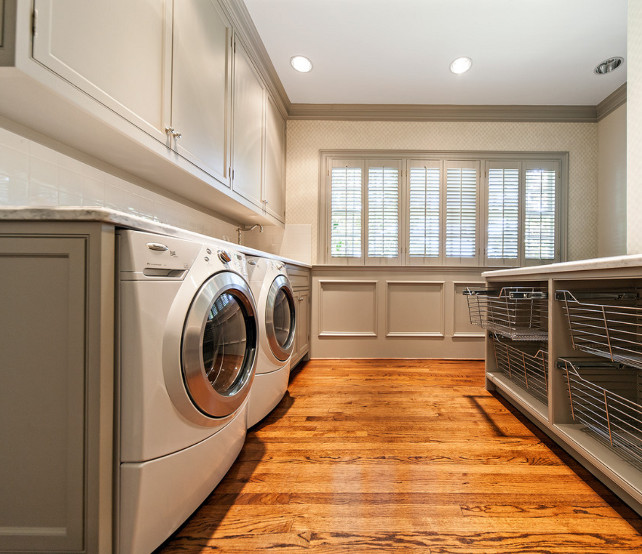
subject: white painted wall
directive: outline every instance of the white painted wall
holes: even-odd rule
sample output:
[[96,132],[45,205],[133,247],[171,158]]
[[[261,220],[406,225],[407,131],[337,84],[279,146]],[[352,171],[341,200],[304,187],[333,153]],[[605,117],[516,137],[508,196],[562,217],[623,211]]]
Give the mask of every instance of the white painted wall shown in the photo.
[[627,63],[627,254],[642,254],[642,248],[642,80],[642,0],[628,0]]
[[627,214],[627,146],[626,142],[627,112],[625,103],[598,123],[598,256],[612,256],[626,254],[627,243],[626,236]]
[[236,241],[235,224],[224,220],[194,204],[93,158],[7,120],[0,118],[0,206],[54,207],[59,206],[93,206],[109,208],[133,214],[137,216],[226,240]]

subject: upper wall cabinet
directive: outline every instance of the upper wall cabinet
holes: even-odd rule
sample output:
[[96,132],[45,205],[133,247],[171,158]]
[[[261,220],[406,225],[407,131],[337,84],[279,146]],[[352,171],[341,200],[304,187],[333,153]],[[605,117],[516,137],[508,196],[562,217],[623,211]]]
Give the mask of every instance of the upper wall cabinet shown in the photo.
[[232,30],[212,0],[185,0],[175,3],[172,11],[171,1],[107,0],[88,2],[81,0],[35,0],[39,22],[34,40],[34,57],[52,70],[129,120],[223,183],[228,185],[230,86],[230,50]]
[[235,47],[233,127],[233,173],[232,186],[234,190],[256,205],[262,208],[261,188],[263,169],[263,140],[265,93],[263,85],[244,47],[240,42],[236,41]]
[[266,211],[281,221],[285,221],[285,166],[286,144],[286,122],[271,97],[266,95],[265,153],[263,193],[263,199]]
[[33,58],[162,142],[166,141],[165,128],[169,119],[170,85],[169,79],[171,68],[168,63],[171,58],[171,0],[151,2],[140,0],[99,0],[88,2],[84,0],[35,0],[36,20],[33,44]]
[[275,223],[284,221],[282,182],[284,167],[278,167],[284,142],[284,125],[275,103],[268,100],[265,82],[252,59],[253,51],[238,43],[231,21],[239,19],[235,0],[36,0],[32,3],[0,0],[4,22],[0,48],[0,115],[35,130],[193,202],[242,223]]
[[230,80],[232,30],[212,0],[182,0],[174,3],[174,12],[171,133],[176,151],[228,186],[229,150]]

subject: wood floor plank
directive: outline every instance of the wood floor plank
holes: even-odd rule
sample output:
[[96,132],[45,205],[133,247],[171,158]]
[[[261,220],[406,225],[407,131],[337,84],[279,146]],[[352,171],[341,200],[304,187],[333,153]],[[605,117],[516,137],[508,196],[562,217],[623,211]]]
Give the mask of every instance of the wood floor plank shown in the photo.
[[250,431],[238,460],[206,501],[172,537],[158,549],[157,554],[223,552],[313,552],[317,553],[406,552],[469,554],[515,553],[642,553],[642,519],[520,415],[507,402],[484,391],[483,363],[451,360],[319,360],[308,363],[291,378],[288,394],[271,414]]

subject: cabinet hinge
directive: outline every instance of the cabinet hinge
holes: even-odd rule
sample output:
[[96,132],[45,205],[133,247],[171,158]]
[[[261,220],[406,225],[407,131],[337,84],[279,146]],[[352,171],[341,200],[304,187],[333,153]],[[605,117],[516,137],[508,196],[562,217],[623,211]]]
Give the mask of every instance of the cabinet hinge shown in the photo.
[[32,37],[36,37],[37,20],[38,14],[38,12],[35,8],[32,12]]

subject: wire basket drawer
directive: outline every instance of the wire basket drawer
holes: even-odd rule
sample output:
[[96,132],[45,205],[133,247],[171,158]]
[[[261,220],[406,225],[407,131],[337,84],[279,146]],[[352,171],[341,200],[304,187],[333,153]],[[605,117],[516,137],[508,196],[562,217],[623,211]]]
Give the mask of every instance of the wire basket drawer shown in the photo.
[[512,381],[527,391],[544,404],[548,404],[548,355],[546,350],[541,348],[541,343],[532,343],[520,342],[518,347],[512,345],[506,341],[502,341],[496,336],[491,336],[491,342],[494,349],[497,368],[501,371]]
[[642,468],[642,407],[640,400],[639,371],[613,362],[606,362],[593,359],[571,358],[560,358],[556,365],[565,372],[572,416],[575,422],[583,424],[603,442],[610,446],[622,457]]
[[573,348],[642,369],[642,307],[638,307],[639,300],[637,292],[572,292],[565,290],[558,290],[555,298],[562,303],[563,310],[568,320]]
[[533,287],[505,287],[498,291],[465,289],[464,293],[467,297],[470,319],[471,324],[480,326],[492,332],[514,340],[535,341],[547,340],[547,318],[548,310],[547,293],[545,289]]

